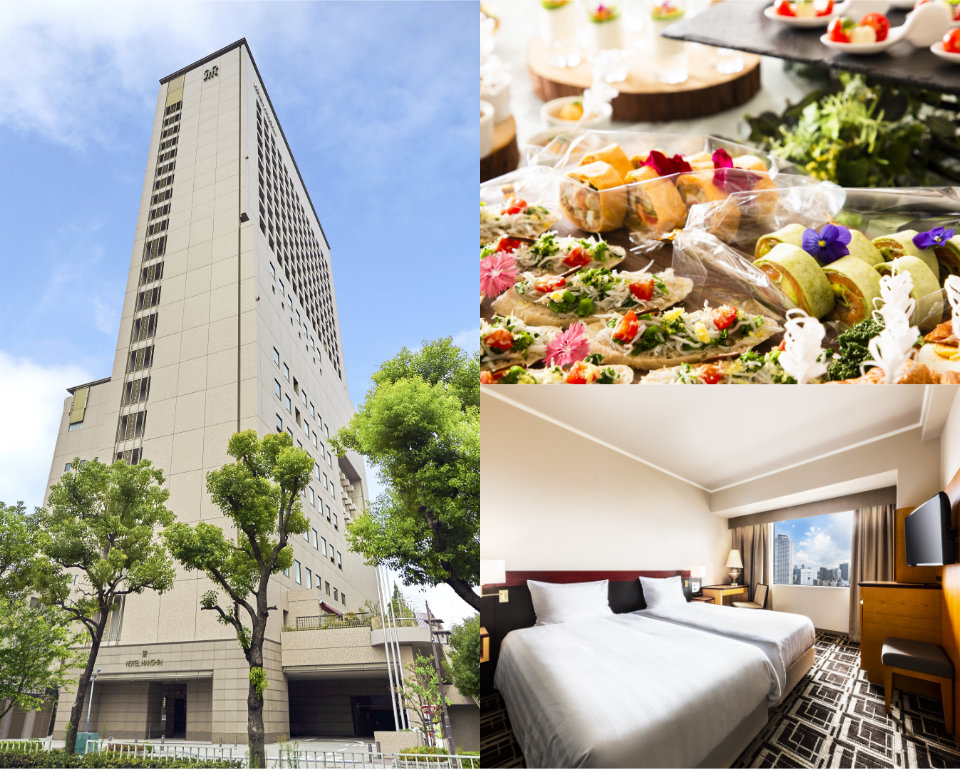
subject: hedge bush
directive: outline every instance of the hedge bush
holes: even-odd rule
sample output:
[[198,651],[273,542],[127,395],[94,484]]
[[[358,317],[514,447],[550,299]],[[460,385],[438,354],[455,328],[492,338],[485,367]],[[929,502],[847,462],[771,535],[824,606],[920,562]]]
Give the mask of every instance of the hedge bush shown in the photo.
[[241,768],[241,761],[216,761],[185,758],[134,757],[111,752],[96,752],[80,755],[68,754],[63,748],[46,751],[13,751],[0,749],[0,768]]

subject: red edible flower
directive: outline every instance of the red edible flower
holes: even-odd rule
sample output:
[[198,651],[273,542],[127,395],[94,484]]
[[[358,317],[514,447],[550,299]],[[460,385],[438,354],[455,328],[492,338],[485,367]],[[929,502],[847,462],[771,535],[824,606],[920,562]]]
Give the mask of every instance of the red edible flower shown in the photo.
[[659,176],[666,176],[674,174],[691,172],[693,167],[685,160],[681,154],[675,154],[672,158],[665,155],[661,152],[657,150],[652,150],[643,165],[650,166],[657,172]]

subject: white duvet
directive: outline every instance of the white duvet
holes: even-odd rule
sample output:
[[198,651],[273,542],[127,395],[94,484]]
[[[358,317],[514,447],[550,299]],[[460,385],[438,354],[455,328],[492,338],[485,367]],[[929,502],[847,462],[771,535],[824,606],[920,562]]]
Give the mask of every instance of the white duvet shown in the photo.
[[815,643],[815,629],[810,619],[800,614],[720,606],[697,602],[669,605],[654,609],[639,610],[636,614],[733,638],[749,643],[761,649],[773,665],[779,684],[779,691],[773,701],[777,701],[785,694],[788,668]]
[[771,664],[763,653],[749,645],[630,613],[516,630],[508,634],[502,644],[494,682],[505,701],[513,729],[529,767],[695,767],[745,718],[780,687]]

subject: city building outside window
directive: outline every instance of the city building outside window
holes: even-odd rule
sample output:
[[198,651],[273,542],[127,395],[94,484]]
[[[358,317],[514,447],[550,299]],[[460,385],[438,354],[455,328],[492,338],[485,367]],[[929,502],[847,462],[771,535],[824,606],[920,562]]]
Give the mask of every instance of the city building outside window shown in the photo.
[[849,587],[853,516],[851,511],[776,522],[774,526],[774,550],[773,573],[775,585],[796,585],[818,587]]

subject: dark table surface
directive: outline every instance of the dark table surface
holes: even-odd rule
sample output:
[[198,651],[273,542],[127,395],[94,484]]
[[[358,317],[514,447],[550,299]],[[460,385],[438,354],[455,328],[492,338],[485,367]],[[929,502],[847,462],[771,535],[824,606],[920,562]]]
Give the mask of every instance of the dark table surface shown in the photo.
[[[939,59],[928,49],[917,48],[904,41],[883,53],[867,56],[856,56],[829,49],[819,39],[827,28],[805,29],[792,27],[769,20],[763,14],[763,8],[770,3],[759,0],[727,0],[710,6],[701,13],[672,25],[663,32],[664,36],[713,46],[730,48],[768,56],[858,73],[877,79],[923,88],[944,93],[960,94],[960,66]],[[893,26],[902,25],[906,12],[891,10],[887,15]]]

